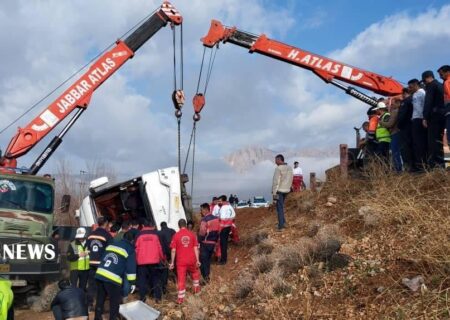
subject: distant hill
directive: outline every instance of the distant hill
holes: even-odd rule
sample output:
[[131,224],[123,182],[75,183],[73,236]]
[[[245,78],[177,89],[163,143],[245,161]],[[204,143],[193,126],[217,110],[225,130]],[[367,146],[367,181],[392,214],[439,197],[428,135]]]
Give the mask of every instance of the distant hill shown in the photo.
[[225,156],[224,161],[235,170],[239,172],[244,172],[261,162],[266,161],[272,161],[277,154],[283,154],[286,159],[299,158],[332,158],[338,156],[338,150],[322,149],[308,149],[296,150],[292,149],[288,150],[275,151],[261,146],[257,146],[253,145],[239,149]]

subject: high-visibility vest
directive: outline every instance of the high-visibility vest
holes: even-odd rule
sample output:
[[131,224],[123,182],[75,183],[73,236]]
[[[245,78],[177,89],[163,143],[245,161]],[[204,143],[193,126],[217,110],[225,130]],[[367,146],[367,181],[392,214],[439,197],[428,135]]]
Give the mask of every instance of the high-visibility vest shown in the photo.
[[391,141],[391,137],[390,133],[388,129],[381,126],[381,124],[386,116],[390,116],[391,115],[387,112],[385,112],[381,117],[379,122],[378,123],[376,131],[376,140],[379,142],[385,142],[390,143]]
[[[79,256],[78,260],[72,261],[70,263],[70,271],[75,270],[82,271],[89,270],[89,255],[87,254],[87,255],[83,257]],[[88,253],[88,249],[86,245],[86,247],[84,247],[80,244],[76,244],[76,242],[72,240],[71,244],[70,244],[74,252],[74,254],[79,254],[82,252]]]
[[10,280],[0,279],[0,320],[7,320],[8,311],[11,307],[12,306],[14,297],[11,288],[11,284]]

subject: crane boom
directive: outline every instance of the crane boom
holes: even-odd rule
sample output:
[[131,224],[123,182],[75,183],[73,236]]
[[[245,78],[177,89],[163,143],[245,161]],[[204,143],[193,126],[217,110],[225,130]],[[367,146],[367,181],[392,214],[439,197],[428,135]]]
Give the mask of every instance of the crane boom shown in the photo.
[[340,81],[369,90],[378,94],[386,96],[395,96],[402,93],[402,85],[394,79],[368,71],[322,56],[304,50],[269,38],[263,34],[259,36],[239,30],[235,27],[226,27],[220,22],[216,20],[212,20],[210,29],[207,35],[201,39],[205,47],[213,47],[221,42],[229,42],[248,49],[250,53],[256,52],[263,55],[303,68],[310,70],[326,82],[337,86],[356,98],[371,105],[376,105],[377,101],[352,87],[343,85]]
[[182,15],[166,0],[156,11],[131,34],[124,40],[118,40],[113,48],[106,52],[91,65],[88,70],[24,128],[20,128],[10,142],[0,162],[0,169],[6,167],[13,168],[17,167],[17,158],[27,153],[41,140],[70,114],[75,109],[79,109],[60,135],[53,140],[35,163],[32,173],[36,173],[38,169],[37,165],[42,166],[60,143],[62,137],[88,106],[94,91],[99,87],[127,61],[132,58],[137,50],[158,31],[169,23],[176,25],[182,24]]

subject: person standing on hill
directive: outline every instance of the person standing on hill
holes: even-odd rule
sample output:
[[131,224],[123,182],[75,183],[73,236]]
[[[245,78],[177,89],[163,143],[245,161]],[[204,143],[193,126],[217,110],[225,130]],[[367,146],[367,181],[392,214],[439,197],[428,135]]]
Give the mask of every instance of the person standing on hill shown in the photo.
[[294,162],[293,177],[292,190],[293,192],[297,192],[302,190],[303,180],[303,172],[301,168],[299,166],[299,162],[297,161]]
[[443,87],[444,109],[444,113],[446,120],[446,126],[447,142],[450,146],[450,66],[448,65],[443,65],[445,66],[441,66],[438,70],[440,77],[444,82]]
[[220,225],[218,217],[211,214],[208,203],[203,203],[201,206],[201,215],[202,217],[198,234],[198,240],[200,244],[200,258],[201,266],[200,268],[203,279],[207,282],[209,282],[210,276],[210,267],[212,256],[214,252],[215,246],[219,239],[220,229]]
[[276,205],[277,214],[278,218],[278,230],[280,231],[285,227],[284,204],[285,199],[291,188],[293,179],[293,169],[284,162],[284,155],[278,154],[275,158],[275,163],[277,166],[273,175],[272,190],[273,200]]
[[425,99],[425,90],[420,87],[419,79],[413,79],[408,82],[408,88],[412,96],[413,111],[412,116],[412,139],[415,163],[414,169],[417,171],[423,171],[426,162],[427,142],[427,133],[426,129],[423,124],[423,114]]
[[428,138],[428,165],[430,169],[437,168],[444,168],[445,164],[444,160],[443,139],[445,127],[444,97],[443,94],[443,85],[436,80],[432,71],[429,70],[422,73],[422,80],[425,84],[425,89],[426,93],[425,98],[423,115],[424,115],[423,125],[427,128]]
[[233,207],[225,200],[227,199],[226,195],[219,196],[218,202],[213,211],[213,215],[219,217],[220,227],[220,248],[221,256],[219,264],[224,265],[227,263],[227,259],[228,241],[234,219],[236,215]]
[[403,162],[404,169],[410,171],[415,171],[415,164],[413,152],[412,141],[412,114],[413,112],[412,97],[409,92],[409,88],[403,88],[402,93],[402,99],[398,114],[398,121],[397,125],[399,129],[400,145],[401,155]]

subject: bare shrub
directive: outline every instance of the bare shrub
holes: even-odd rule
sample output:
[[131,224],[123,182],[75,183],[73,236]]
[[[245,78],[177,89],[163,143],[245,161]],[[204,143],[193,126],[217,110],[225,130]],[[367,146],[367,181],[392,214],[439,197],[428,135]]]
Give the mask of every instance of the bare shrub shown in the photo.
[[259,230],[249,235],[249,236],[246,241],[247,244],[251,246],[254,245],[256,245],[265,239],[269,238],[268,237],[268,232],[263,230]]
[[253,290],[255,281],[253,275],[248,272],[243,272],[245,273],[240,274],[235,282],[235,297],[239,299],[242,299],[247,297]]
[[265,254],[269,254],[273,251],[274,247],[273,242],[269,239],[263,239],[255,248],[255,250],[256,254],[260,255]]
[[274,263],[273,259],[270,256],[266,255],[257,255],[253,257],[253,266],[256,271],[260,273],[266,273],[273,269]]
[[334,240],[341,241],[340,231],[338,226],[334,224],[326,224],[318,230],[317,235],[316,233],[315,239],[320,243],[324,243],[328,241],[329,240]]
[[294,245],[290,245],[280,249],[277,253],[278,257],[278,265],[285,274],[286,276],[290,274],[295,273],[302,267],[305,265],[305,260],[302,254],[298,249],[298,246]]
[[204,320],[207,318],[205,313],[203,310],[204,304],[201,298],[197,296],[188,296],[186,300],[186,315],[189,319],[196,320]]
[[264,299],[270,299],[276,296],[282,295],[290,293],[292,289],[290,285],[283,279],[282,275],[282,271],[278,268],[274,268],[271,272],[265,274],[261,274],[255,281],[254,290],[255,296]]

